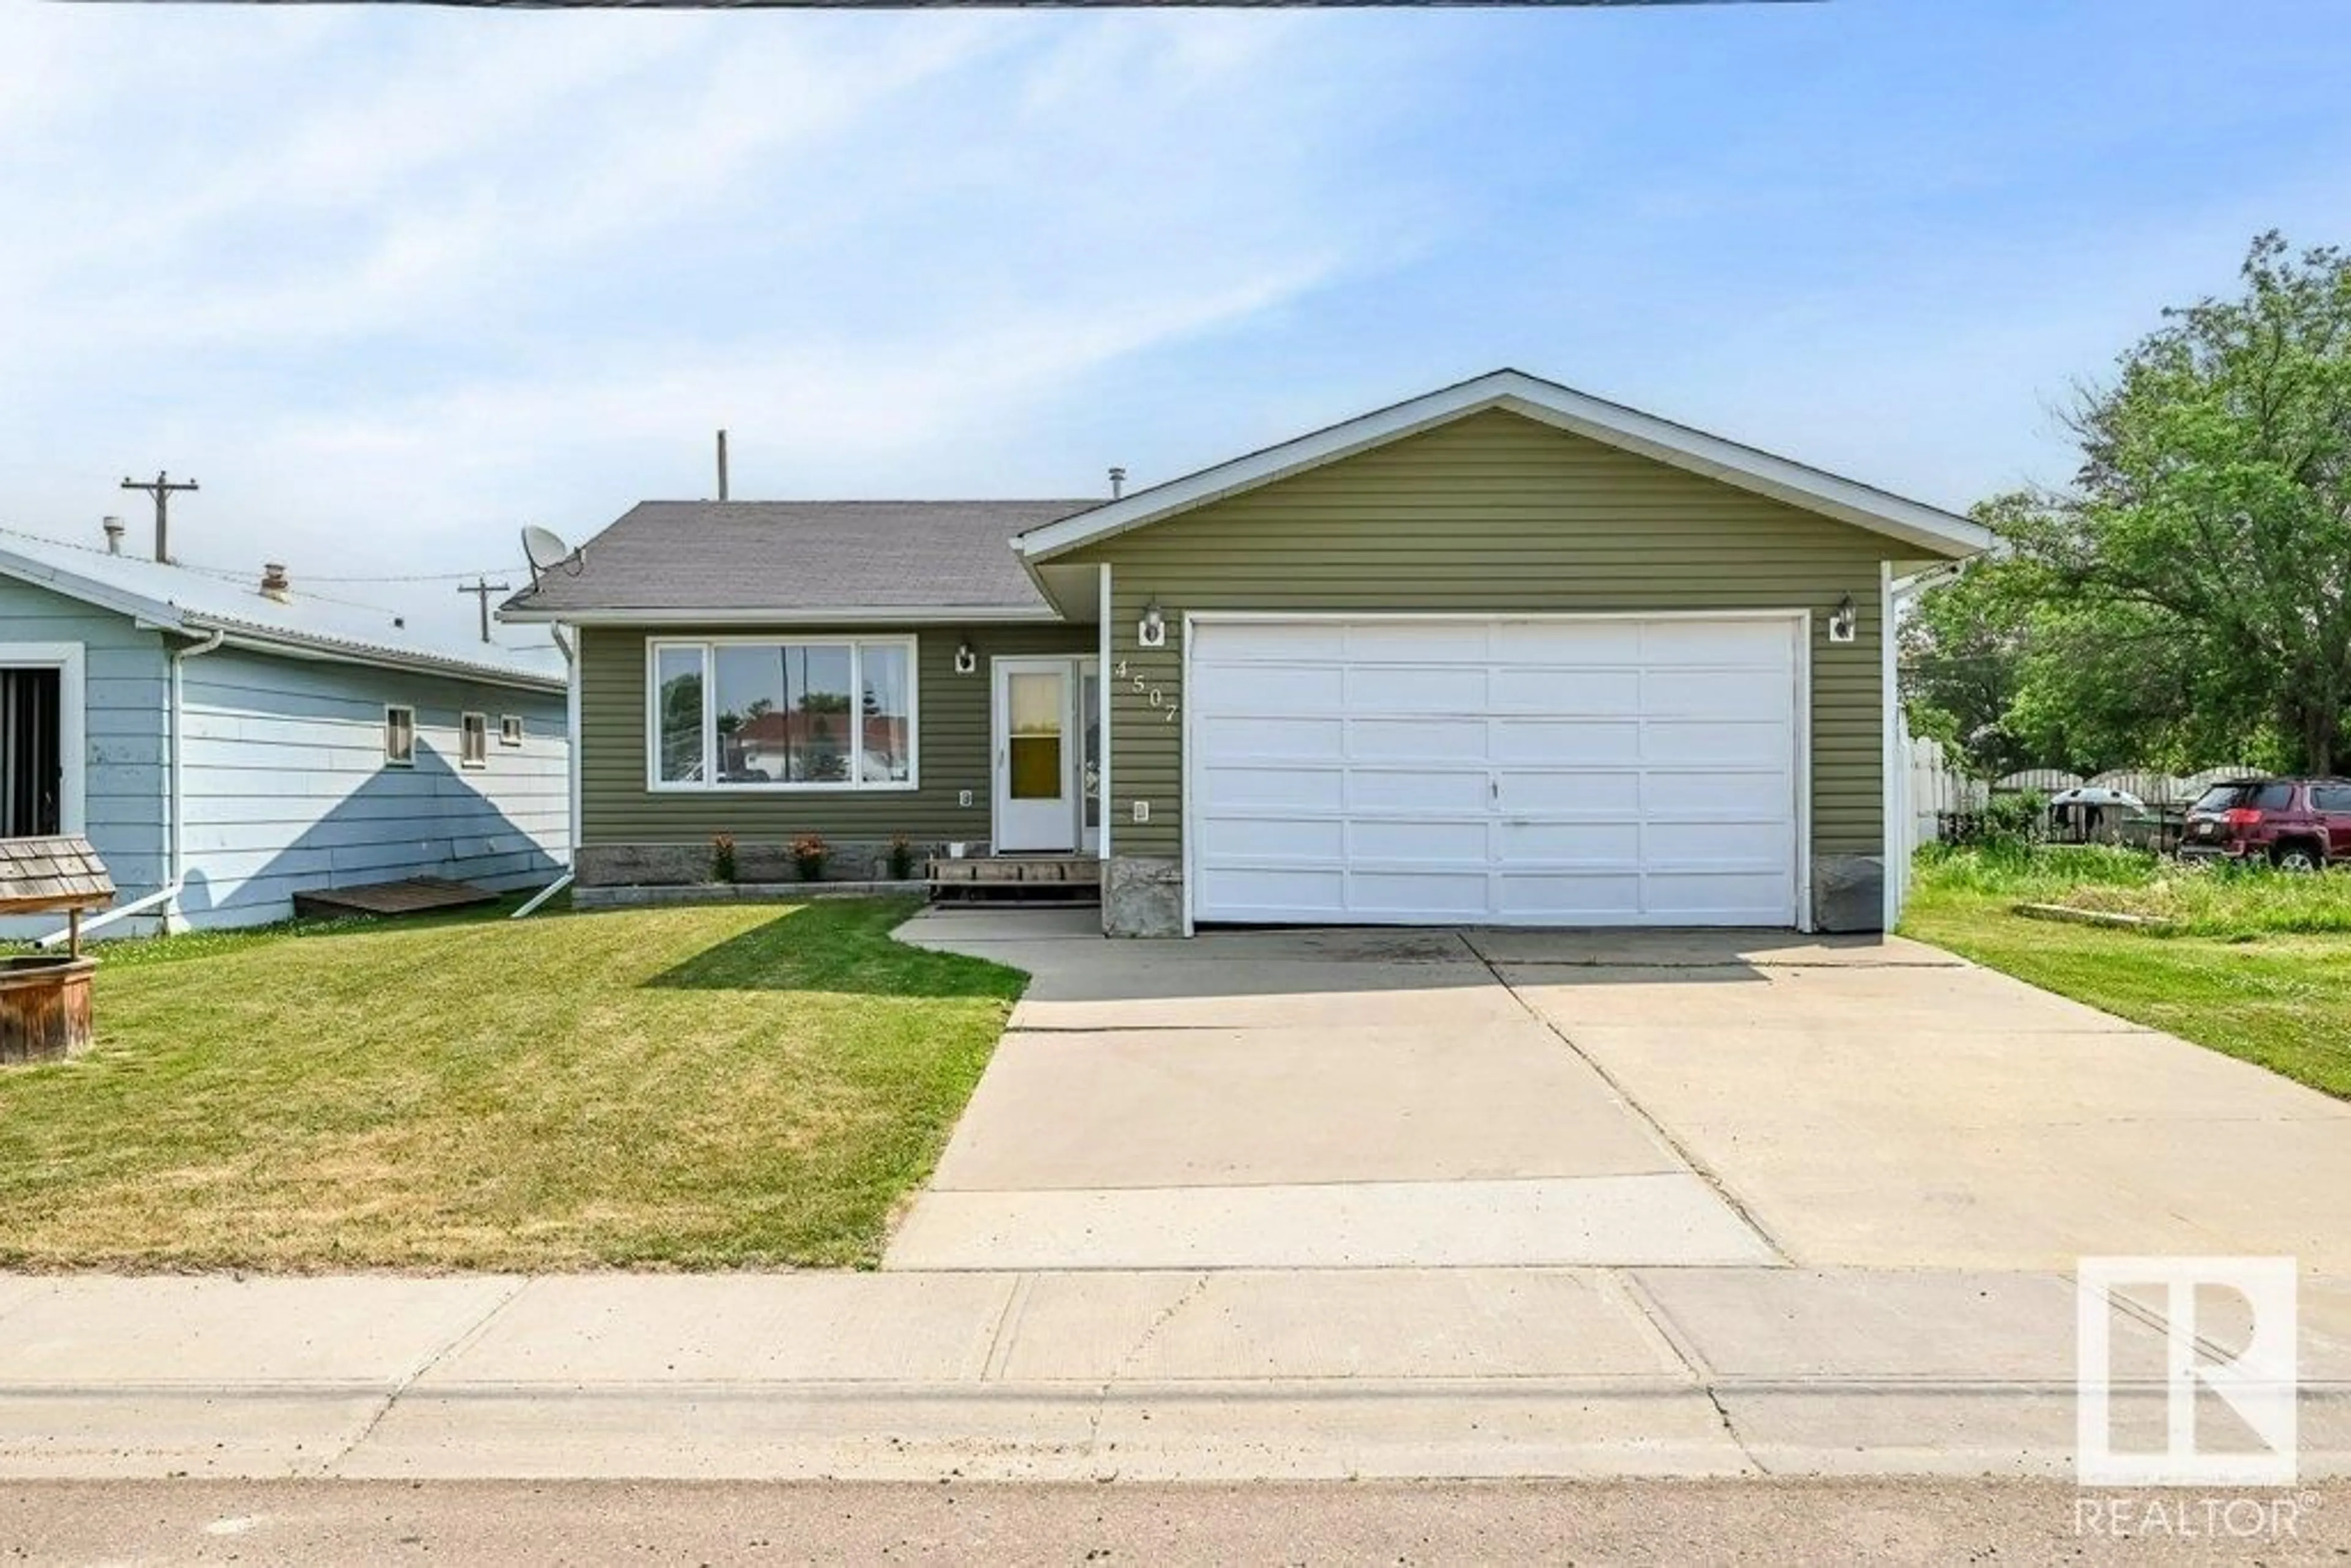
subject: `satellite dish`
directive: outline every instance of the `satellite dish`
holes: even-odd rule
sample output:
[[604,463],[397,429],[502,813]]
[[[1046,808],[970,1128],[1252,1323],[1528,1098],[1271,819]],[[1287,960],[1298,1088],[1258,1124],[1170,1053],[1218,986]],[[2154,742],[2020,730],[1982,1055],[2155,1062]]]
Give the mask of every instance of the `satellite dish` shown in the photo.
[[521,528],[522,547],[533,576],[534,590],[547,573],[559,570],[576,577],[583,565],[580,552],[567,545],[561,538],[547,528],[532,525]]

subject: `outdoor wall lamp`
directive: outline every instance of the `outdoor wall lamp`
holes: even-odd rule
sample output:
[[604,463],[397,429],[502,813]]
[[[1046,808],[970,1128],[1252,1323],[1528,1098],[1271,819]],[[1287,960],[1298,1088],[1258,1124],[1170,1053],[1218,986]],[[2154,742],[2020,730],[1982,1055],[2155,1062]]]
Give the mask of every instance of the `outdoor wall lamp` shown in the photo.
[[954,657],[954,670],[960,674],[968,674],[977,671],[977,653],[967,638],[960,642]]
[[1145,604],[1137,630],[1138,643],[1143,647],[1155,648],[1164,646],[1165,642],[1165,622],[1163,610],[1155,597]]
[[1857,639],[1857,608],[1852,596],[1848,593],[1843,597],[1828,622],[1828,636],[1831,643],[1852,643]]

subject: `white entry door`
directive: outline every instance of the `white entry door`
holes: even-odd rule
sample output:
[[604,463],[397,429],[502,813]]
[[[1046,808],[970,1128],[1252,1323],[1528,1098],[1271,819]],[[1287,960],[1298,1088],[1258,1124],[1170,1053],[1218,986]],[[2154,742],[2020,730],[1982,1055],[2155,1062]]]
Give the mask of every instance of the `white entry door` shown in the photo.
[[1068,658],[1000,658],[994,662],[995,759],[994,846],[998,852],[1074,852],[1080,841],[1081,777],[1076,707],[1078,664]]
[[1199,622],[1193,630],[1186,697],[1191,711],[1186,821],[1196,919],[1241,922],[1788,926],[1798,923],[1803,622],[1793,615],[1752,618],[1416,619]]

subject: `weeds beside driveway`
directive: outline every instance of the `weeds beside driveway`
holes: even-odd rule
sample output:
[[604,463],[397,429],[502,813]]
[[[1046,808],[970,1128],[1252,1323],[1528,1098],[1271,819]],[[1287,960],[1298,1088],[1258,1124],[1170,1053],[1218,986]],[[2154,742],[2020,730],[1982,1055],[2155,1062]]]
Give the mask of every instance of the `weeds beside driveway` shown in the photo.
[[795,907],[733,906],[339,925],[115,945],[97,978],[98,1045],[78,1061],[0,1074],[0,1263],[18,1267],[326,1269],[393,1267],[537,1270],[605,1266],[870,1265],[897,1200],[926,1176],[986,1063],[1024,979],[998,965],[898,946],[889,936],[912,902],[837,900]]
[[[2187,871],[2150,856],[2096,850],[2043,850],[2031,856],[1963,852],[1921,855],[1901,931],[2064,996],[2263,1067],[2335,1097],[2351,1099],[2351,872],[2320,877]],[[2064,925],[2021,917],[2011,911],[2018,902],[2051,902],[2160,916],[2178,923],[2176,936]]]

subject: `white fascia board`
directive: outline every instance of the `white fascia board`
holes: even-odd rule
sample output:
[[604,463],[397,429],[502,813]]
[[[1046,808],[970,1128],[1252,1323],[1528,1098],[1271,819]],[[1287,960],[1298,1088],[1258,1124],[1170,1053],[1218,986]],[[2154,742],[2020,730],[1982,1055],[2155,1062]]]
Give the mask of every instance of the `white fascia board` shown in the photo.
[[191,632],[218,631],[227,645],[284,657],[410,672],[549,694],[564,691],[567,682],[561,677],[484,665],[427,654],[339,644],[304,637],[277,635],[235,622],[216,622],[191,617],[181,629]]
[[1991,548],[1991,532],[1970,519],[1513,371],[1501,371],[1388,407],[1026,532],[1015,541],[1024,559],[1044,560],[1078,546],[1258,487],[1487,409],[1503,409],[1589,438],[1917,546],[1939,556],[1968,555]]
[[928,606],[870,606],[823,608],[684,609],[622,609],[499,610],[498,620],[518,623],[550,622],[586,626],[653,626],[689,628],[720,626],[837,626],[920,624],[1059,623],[1066,618],[1050,607]]
[[180,630],[184,622],[181,612],[171,603],[124,591],[6,550],[0,550],[0,573],[94,606],[127,615],[152,630]]

